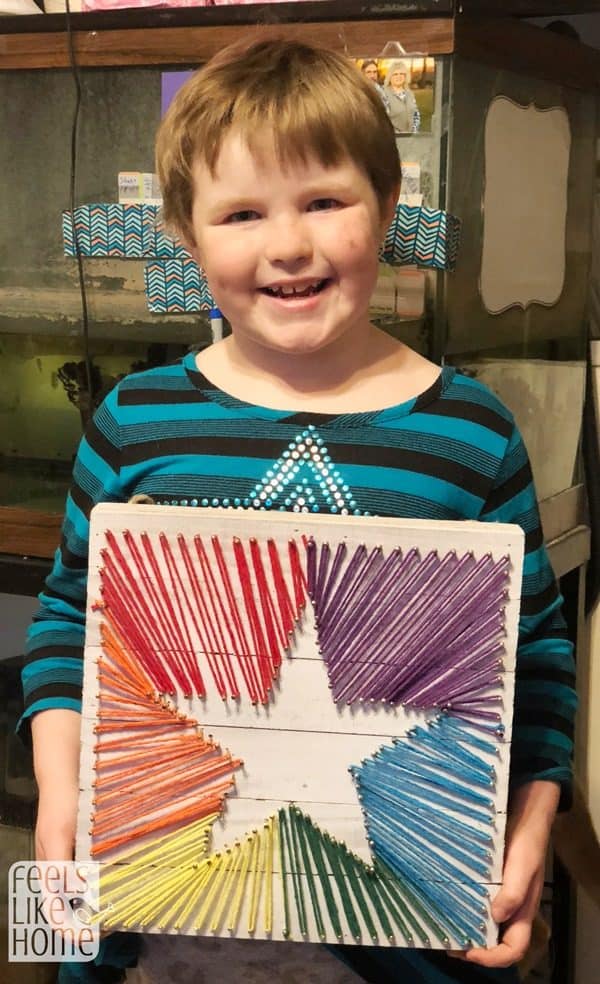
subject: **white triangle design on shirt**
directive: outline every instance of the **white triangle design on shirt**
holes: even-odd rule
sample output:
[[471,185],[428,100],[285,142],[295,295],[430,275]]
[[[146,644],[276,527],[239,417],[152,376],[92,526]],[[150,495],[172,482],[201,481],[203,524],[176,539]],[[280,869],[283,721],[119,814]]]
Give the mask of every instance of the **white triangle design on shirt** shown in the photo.
[[314,424],[308,426],[291,442],[277,461],[273,464],[244,501],[244,505],[261,509],[279,508],[295,512],[328,512],[346,515],[369,515],[359,509],[350,488],[332,462],[324,441]]

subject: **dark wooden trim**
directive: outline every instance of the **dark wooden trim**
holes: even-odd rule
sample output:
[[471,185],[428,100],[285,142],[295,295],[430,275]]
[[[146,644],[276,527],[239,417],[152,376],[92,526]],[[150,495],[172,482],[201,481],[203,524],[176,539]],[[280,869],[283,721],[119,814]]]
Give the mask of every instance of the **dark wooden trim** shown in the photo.
[[62,515],[53,513],[44,513],[17,507],[0,507],[0,553],[41,558],[52,558],[59,543]]
[[[81,66],[99,66],[200,64],[229,43],[248,36],[248,25],[185,27],[74,32],[76,59]],[[381,51],[388,41],[398,39],[407,50],[435,54],[450,54],[454,46],[454,22],[451,18],[423,19],[404,19],[401,24],[394,20],[306,22],[273,25],[265,24],[259,27],[261,38],[269,33],[322,43],[335,49],[353,54]],[[64,68],[69,66],[67,36],[63,33],[33,33],[0,35],[0,69],[15,69]]]
[[[224,26],[307,21],[311,22],[436,17],[452,16],[454,12],[454,0],[315,0],[301,3],[283,2],[275,4],[257,3],[230,6],[161,8],[151,7],[120,9],[70,14],[73,31],[100,30],[125,30],[133,28],[145,28],[203,26]],[[67,31],[67,17],[62,13],[27,16],[27,33]],[[25,19],[21,16],[0,16],[0,34],[23,33]]]
[[52,568],[51,558],[37,558],[0,554],[0,593],[21,595],[35,597],[42,590],[45,580]]
[[461,0],[460,8],[465,15],[476,14],[498,16],[539,17],[559,17],[568,15],[600,12],[600,6],[597,0]]
[[538,26],[524,23],[511,18],[497,19],[464,16],[455,20],[455,53],[465,58],[493,65],[501,69],[506,69],[580,89],[590,89],[600,86],[600,51],[580,43],[565,36],[544,30]]

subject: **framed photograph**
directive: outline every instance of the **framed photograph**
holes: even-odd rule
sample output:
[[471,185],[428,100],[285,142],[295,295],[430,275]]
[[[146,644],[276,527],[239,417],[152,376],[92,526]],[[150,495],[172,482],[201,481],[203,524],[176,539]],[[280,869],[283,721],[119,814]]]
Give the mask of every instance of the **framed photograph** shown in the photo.
[[366,79],[375,86],[393,123],[397,137],[422,133],[430,133],[434,101],[435,71],[435,59],[429,56],[419,55],[405,55],[396,58],[364,57],[356,60],[356,64]]

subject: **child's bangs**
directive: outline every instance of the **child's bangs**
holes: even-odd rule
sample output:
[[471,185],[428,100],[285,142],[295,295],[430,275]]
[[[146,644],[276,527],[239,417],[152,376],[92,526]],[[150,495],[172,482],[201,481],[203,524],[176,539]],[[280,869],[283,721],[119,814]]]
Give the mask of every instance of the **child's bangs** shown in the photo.
[[276,98],[258,103],[253,101],[245,105],[236,105],[231,128],[238,132],[254,156],[259,158],[273,153],[282,167],[304,164],[311,158],[315,158],[326,167],[334,166],[347,157],[356,158],[352,143],[346,139],[347,134],[344,122],[331,104],[327,105],[319,100],[299,97],[286,99],[283,93],[279,93]]

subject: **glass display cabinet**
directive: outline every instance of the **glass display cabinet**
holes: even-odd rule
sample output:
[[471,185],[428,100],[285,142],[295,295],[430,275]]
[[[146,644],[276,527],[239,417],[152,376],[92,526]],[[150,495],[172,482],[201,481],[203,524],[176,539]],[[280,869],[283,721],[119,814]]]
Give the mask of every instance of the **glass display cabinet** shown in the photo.
[[[154,134],[161,114],[161,89],[164,72],[196,67],[228,43],[247,34],[250,26],[324,43],[356,59],[361,70],[375,62],[374,81],[381,85],[397,71],[419,114],[398,127],[397,143],[403,164],[405,205],[441,210],[461,220],[460,242],[454,269],[383,265],[373,303],[373,320],[437,361],[447,360],[487,382],[514,412],[530,450],[551,558],[558,577],[573,576],[580,585],[590,546],[577,459],[585,382],[587,273],[591,249],[591,222],[600,54],[573,40],[523,22],[522,17],[598,9],[583,0],[501,0],[311,0],[301,3],[129,10],[0,18],[0,329],[0,621],[14,613],[14,595],[29,598],[37,592],[58,541],[63,503],[77,442],[95,404],[123,373],[174,359],[190,347],[210,343],[207,312],[157,313],[148,310],[144,257],[84,256],[80,263],[65,254],[61,213],[75,206],[118,203],[118,172],[152,173]],[[25,775],[8,764],[0,795],[22,796],[26,812],[34,794]],[[21,631],[2,656],[0,685],[15,693]],[[570,977],[559,959],[554,979],[562,984]],[[79,105],[76,141],[73,121]]]

